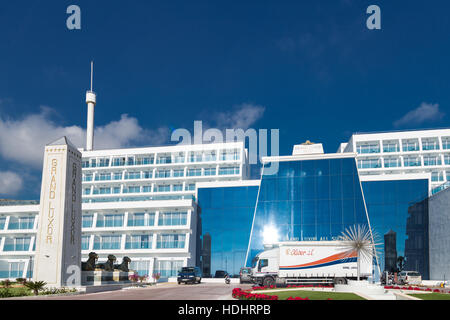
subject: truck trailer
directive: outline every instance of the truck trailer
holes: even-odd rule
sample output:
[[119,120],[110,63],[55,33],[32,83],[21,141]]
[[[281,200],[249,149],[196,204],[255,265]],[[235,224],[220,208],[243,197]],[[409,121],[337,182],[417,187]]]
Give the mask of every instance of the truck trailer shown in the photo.
[[[326,284],[324,283],[345,284],[349,280],[357,279],[357,252],[344,247],[340,241],[296,241],[294,242],[280,242],[275,244],[256,255],[252,262],[251,278],[254,283],[267,286],[278,284],[286,285],[291,284]],[[372,275],[372,260],[360,258],[359,264],[360,272],[360,279],[366,279]]]

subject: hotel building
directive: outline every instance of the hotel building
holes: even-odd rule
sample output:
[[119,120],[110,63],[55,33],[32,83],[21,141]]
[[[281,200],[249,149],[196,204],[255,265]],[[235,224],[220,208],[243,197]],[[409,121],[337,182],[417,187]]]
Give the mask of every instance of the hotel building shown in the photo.
[[[124,256],[130,257],[132,261],[130,267],[142,274],[160,273],[162,277],[174,276],[182,266],[193,266],[197,264],[197,245],[198,206],[196,200],[196,184],[221,181],[231,182],[246,180],[249,172],[248,155],[243,142],[232,142],[219,144],[185,145],[145,148],[82,151],[82,212],[82,253],[84,262],[89,252],[94,251],[99,255],[99,261],[105,261],[108,254],[115,254],[119,263]],[[0,278],[31,277],[39,210],[39,201],[1,201],[0,206]]]

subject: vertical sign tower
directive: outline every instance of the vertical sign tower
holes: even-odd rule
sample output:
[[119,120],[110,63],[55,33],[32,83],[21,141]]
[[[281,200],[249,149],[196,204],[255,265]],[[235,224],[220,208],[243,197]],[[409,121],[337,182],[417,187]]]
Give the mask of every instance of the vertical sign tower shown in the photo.
[[77,149],[67,138],[63,137],[45,147],[40,203],[39,223],[36,246],[36,251],[33,276],[35,281],[45,281],[49,287],[62,287],[70,285],[67,280],[75,270],[81,271],[81,154]]

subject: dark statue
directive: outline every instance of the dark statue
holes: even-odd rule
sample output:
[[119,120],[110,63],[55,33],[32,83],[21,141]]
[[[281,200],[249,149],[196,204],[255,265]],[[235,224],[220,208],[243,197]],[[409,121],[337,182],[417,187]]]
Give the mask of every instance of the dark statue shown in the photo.
[[131,260],[128,256],[123,257],[121,264],[113,264],[118,259],[113,255],[108,255],[108,260],[104,263],[96,263],[98,259],[98,255],[94,252],[90,252],[88,260],[86,262],[82,262],[82,271],[88,271],[103,270],[108,272],[112,272],[116,270],[124,272],[129,272],[129,264]]
[[132,261],[131,260],[129,257],[125,256],[125,258],[124,256],[122,262],[123,263],[114,265],[114,268],[120,271],[127,272],[129,272],[129,268],[128,264]]
[[95,252],[91,252],[90,251],[88,260],[86,262],[82,262],[82,271],[94,271],[96,266],[96,262],[98,258],[98,256]]
[[113,255],[108,255],[108,260],[104,263],[100,263],[96,265],[96,268],[98,268],[108,272],[113,272],[114,270],[114,262],[116,261],[116,257]]

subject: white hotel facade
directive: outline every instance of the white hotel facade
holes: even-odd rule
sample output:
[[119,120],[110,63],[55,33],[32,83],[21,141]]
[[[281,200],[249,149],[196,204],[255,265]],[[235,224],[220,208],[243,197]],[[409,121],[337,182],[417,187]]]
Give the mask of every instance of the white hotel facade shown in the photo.
[[[154,273],[160,273],[162,277],[174,276],[182,266],[196,266],[198,210],[196,200],[196,184],[200,182],[239,181],[248,179],[249,171],[248,154],[243,142],[231,142],[218,144],[184,145],[144,148],[82,151],[83,161],[82,194],[82,257],[85,262],[89,252],[94,251],[99,255],[99,261],[106,261],[107,255],[112,254],[116,256],[119,264],[125,255],[131,258],[131,269],[150,276]],[[0,278],[29,278],[34,255],[39,209],[39,201],[1,201],[0,206]]]
[[337,152],[357,152],[357,165],[360,177],[362,181],[374,180],[405,179],[411,179],[415,177],[428,177],[430,180],[430,194],[433,194],[450,186],[450,129],[431,129],[429,130],[419,130],[382,132],[378,133],[357,133],[353,135],[347,143],[341,143]]

